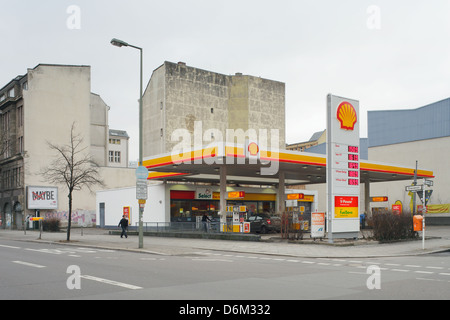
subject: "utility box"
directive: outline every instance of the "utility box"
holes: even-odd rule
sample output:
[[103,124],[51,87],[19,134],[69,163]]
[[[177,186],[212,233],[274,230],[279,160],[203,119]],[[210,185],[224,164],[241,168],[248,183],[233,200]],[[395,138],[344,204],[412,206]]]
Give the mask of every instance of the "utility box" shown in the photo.
[[419,215],[414,215],[413,218],[413,225],[414,231],[423,231],[423,216]]

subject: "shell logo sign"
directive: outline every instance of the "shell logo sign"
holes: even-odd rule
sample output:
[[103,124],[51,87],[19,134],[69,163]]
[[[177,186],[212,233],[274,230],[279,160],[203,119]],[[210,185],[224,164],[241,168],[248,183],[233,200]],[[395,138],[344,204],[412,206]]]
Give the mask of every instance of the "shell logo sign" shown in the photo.
[[357,121],[357,116],[356,111],[352,104],[348,102],[342,102],[339,106],[337,110],[337,118],[339,121],[341,125],[341,129],[353,131],[355,125]]
[[259,147],[255,142],[251,142],[248,146],[248,151],[250,156],[257,156],[259,152]]

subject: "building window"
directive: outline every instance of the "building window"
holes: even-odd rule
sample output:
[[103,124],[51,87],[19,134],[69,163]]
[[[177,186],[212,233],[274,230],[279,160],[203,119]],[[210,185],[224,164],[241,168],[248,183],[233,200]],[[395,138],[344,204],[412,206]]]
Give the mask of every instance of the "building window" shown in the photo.
[[114,154],[114,162],[116,163],[120,163],[121,161],[121,152],[119,151],[115,151]]
[[121,152],[119,151],[109,151],[109,162],[112,163],[121,163]]
[[121,140],[119,139],[109,139],[109,144],[114,144],[119,145],[121,144]]
[[17,123],[18,127],[22,127],[23,125],[23,106],[19,106],[17,109]]
[[12,88],[8,91],[8,97],[12,97],[11,98],[15,97],[15,89],[14,87]]
[[18,138],[18,153],[23,153],[24,151],[23,136],[22,136]]

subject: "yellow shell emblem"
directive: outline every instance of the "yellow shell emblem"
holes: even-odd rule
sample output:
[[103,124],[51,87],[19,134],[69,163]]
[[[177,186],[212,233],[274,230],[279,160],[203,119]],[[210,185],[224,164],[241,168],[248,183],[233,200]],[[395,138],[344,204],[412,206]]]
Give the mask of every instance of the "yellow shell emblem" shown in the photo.
[[255,143],[253,142],[249,144],[248,147],[249,154],[252,156],[256,156],[259,152],[259,146]]
[[337,110],[337,118],[339,121],[341,125],[341,129],[348,130],[354,130],[354,125],[355,125],[357,121],[357,117],[355,108],[349,103],[348,102],[344,102],[339,105],[339,106]]

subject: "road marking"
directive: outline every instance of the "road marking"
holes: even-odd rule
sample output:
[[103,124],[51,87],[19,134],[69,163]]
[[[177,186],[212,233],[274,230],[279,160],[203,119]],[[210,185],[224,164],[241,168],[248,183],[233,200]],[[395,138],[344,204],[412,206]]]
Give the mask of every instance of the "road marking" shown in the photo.
[[414,273],[428,274],[432,274],[435,272],[428,271],[424,271],[418,270],[413,272],[416,272]]
[[419,268],[422,266],[416,265],[403,265],[406,267]]
[[418,280],[430,281],[439,282],[444,282],[444,280],[435,279],[421,278],[415,278]]
[[36,264],[26,262],[22,261],[11,261],[14,263],[23,265],[37,268],[44,268],[47,266],[44,266]]
[[445,268],[441,267],[438,267],[428,266],[425,268],[432,269],[437,269],[441,270]]
[[450,276],[450,273],[440,273],[438,274],[443,275]]
[[402,272],[408,272],[411,270],[399,269],[391,269],[391,271]]
[[122,287],[133,290],[144,289],[141,287],[132,285],[115,281],[101,278],[87,275],[81,275],[80,277],[87,280],[90,280],[99,282],[116,286]]
[[8,248],[17,249],[22,249],[19,247],[5,245],[0,245],[0,247]]
[[63,253],[58,250],[54,249],[52,251],[49,249],[33,249],[27,248],[24,250],[31,251],[45,253],[54,254],[59,255]]
[[218,262],[233,262],[233,260],[222,259],[206,258],[194,258],[190,260],[195,261],[201,261]]

